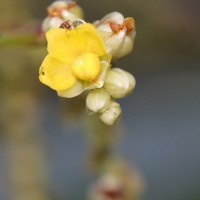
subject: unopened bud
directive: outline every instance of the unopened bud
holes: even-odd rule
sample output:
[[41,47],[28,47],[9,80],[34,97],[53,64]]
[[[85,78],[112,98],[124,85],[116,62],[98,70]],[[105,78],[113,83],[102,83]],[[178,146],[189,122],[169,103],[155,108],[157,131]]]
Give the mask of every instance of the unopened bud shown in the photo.
[[62,16],[65,20],[68,20],[73,21],[77,19],[83,19],[84,17],[83,12],[80,6],[77,5],[75,6],[69,10],[67,10],[63,11]]
[[95,89],[91,91],[88,95],[86,101],[86,105],[89,110],[95,113],[100,113],[105,111],[110,103],[111,99],[110,95],[103,89]]
[[118,120],[122,112],[120,105],[116,102],[112,101],[114,102],[111,102],[106,110],[107,111],[105,111],[99,115],[99,118],[106,124],[111,126],[111,125],[115,124]]
[[42,25],[42,30],[45,32],[49,30],[51,28],[59,28],[60,26],[64,21],[64,20],[57,17],[46,17],[43,22]]
[[108,72],[104,83],[104,87],[107,92],[114,98],[122,98],[126,96],[132,92],[135,87],[136,83],[135,79],[132,74],[119,68],[113,68]]
[[47,9],[48,11],[48,15],[45,19],[42,24],[42,30],[46,32],[48,30],[51,28],[59,28],[60,24],[64,22],[64,21],[68,21],[68,20],[72,22],[78,19],[83,19],[83,12],[80,6],[78,6],[76,2],[72,1],[68,1],[60,0],[61,1],[56,1],[51,4]]
[[113,199],[120,200],[125,200],[124,195],[123,186],[119,179],[111,174],[106,174],[101,177],[100,177],[98,181],[91,186],[89,191],[88,198],[90,200],[115,200]]
[[135,26],[134,19],[130,17],[126,18],[120,13],[118,12],[113,12],[109,14],[108,14],[103,18],[99,21],[97,21],[94,23],[97,29],[97,30],[102,37],[108,49],[109,53],[111,53],[113,57],[113,59],[117,59],[122,57],[128,54],[132,51],[133,47],[133,43],[135,38],[136,33],[135,30]]

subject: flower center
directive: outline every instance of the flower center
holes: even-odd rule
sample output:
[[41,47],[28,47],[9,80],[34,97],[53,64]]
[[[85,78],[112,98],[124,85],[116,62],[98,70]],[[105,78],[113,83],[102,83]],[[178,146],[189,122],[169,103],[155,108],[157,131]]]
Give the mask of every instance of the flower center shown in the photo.
[[95,79],[98,75],[100,71],[101,66],[100,65],[100,61],[97,55],[93,53],[84,53],[76,59],[74,63],[72,65],[72,70],[74,75],[78,78],[82,80],[88,81],[92,82],[91,81],[95,80]]

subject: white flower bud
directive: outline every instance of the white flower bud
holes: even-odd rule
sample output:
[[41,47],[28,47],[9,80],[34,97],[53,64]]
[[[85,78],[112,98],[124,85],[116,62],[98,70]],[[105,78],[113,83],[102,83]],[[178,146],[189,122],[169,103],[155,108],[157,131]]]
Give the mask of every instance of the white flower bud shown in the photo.
[[62,0],[60,1],[56,1],[51,4],[48,8],[48,15],[45,19],[42,24],[42,30],[46,32],[48,30],[51,28],[59,28],[61,24],[63,22],[68,20],[72,22],[78,19],[82,19],[83,17],[83,12],[80,6],[79,6],[73,1],[66,1]]
[[65,21],[57,17],[46,17],[43,22],[42,25],[42,30],[45,32],[49,30],[51,28],[59,28],[60,26],[60,25]]
[[107,111],[105,111],[99,115],[99,118],[106,124],[111,126],[112,125],[116,123],[120,116],[122,112],[120,105],[116,102],[112,101],[114,102],[111,102],[106,110]]
[[96,26],[97,30],[102,37],[108,49],[109,53],[111,53],[113,57],[113,59],[117,59],[122,57],[128,54],[132,51],[133,47],[133,43],[136,35],[135,28],[134,19],[132,18],[124,18],[122,14],[118,12],[113,12],[107,15],[99,21],[97,21],[93,24]]
[[103,89],[95,89],[91,91],[88,95],[86,99],[86,105],[89,110],[95,113],[100,113],[105,111],[110,103],[111,99],[110,95]]
[[119,68],[113,68],[108,72],[104,83],[104,87],[107,92],[114,98],[122,98],[126,96],[132,92],[135,87],[136,83],[135,79],[132,74]]

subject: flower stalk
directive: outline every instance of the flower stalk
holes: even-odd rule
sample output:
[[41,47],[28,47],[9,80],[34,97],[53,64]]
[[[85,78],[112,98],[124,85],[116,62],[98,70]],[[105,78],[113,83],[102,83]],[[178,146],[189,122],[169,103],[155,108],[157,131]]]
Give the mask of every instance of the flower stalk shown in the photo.
[[45,42],[45,38],[43,34],[39,32],[38,33],[37,27],[33,30],[28,32],[24,30],[20,31],[20,33],[16,33],[15,30],[6,31],[0,32],[0,47],[11,46],[17,46],[15,45],[22,46],[34,46],[43,45],[47,42]]

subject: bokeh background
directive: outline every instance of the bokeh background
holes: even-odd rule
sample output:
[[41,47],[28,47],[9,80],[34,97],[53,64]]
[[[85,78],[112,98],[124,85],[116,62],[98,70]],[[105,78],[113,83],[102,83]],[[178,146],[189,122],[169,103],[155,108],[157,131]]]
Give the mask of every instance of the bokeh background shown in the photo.
[[[123,135],[118,142],[117,151],[137,167],[144,177],[146,188],[141,200],[200,200],[200,111],[200,29],[199,22],[200,14],[199,10],[200,2],[193,0],[156,0],[152,1],[136,0],[109,0],[105,1],[99,0],[79,0],[78,2],[84,9],[87,21],[93,21],[112,11],[122,12],[126,16],[133,16],[136,22],[137,34],[134,50],[129,56],[119,61],[116,66],[130,71],[136,77],[137,87],[132,95],[119,101],[123,108],[122,127]],[[94,179],[86,169],[85,164],[87,157],[87,144],[83,135],[82,115],[79,111],[84,110],[79,102],[58,98],[55,92],[38,82],[38,68],[46,52],[45,48],[38,45],[26,45],[12,45],[0,46],[0,195],[0,200],[47,200],[85,199],[87,187]],[[52,2],[48,0],[16,0],[0,1],[0,28],[1,34],[9,33],[28,32],[46,16],[46,7]]]

